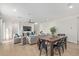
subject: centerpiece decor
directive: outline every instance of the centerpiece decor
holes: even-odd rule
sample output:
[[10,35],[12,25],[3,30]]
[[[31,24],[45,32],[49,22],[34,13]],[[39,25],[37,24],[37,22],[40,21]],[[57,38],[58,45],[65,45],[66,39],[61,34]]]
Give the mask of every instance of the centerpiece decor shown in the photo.
[[51,27],[50,30],[51,33],[54,38],[56,32],[56,28],[55,27]]

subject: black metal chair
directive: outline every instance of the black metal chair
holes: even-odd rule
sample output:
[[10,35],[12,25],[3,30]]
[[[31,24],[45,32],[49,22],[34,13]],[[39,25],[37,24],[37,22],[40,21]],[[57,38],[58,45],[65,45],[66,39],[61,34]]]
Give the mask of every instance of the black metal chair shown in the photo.
[[40,54],[40,56],[43,48],[46,52],[46,55],[48,55],[47,45],[45,43],[46,41],[42,39],[39,39],[39,43],[38,47],[39,45]]
[[63,38],[61,38],[59,42],[59,45],[63,52],[64,52],[64,49],[65,43]]
[[64,48],[67,49],[67,37],[64,37],[63,40]]
[[[55,50],[56,49],[57,50],[59,55],[61,56],[61,49],[64,53],[64,48],[63,39],[59,39],[59,40],[55,42],[56,43],[52,45],[52,49]],[[54,50],[54,52],[55,52],[55,51]]]
[[[67,37],[64,37],[62,38],[55,42],[57,43],[52,45],[54,46],[51,48],[56,49],[57,49],[60,56],[61,56],[61,54],[60,50],[63,51],[64,54],[64,50],[67,49]],[[58,34],[61,36],[65,36],[65,34],[62,35]]]
[[62,40],[62,44],[63,44],[65,49],[67,49],[67,36],[65,35],[67,34],[56,34],[59,36],[66,36],[66,37],[63,37]]
[[[56,53],[54,52],[58,51],[59,55],[61,55],[59,43],[57,41],[56,43],[52,45],[52,49],[54,54]],[[56,51],[55,51],[53,50],[57,50]]]

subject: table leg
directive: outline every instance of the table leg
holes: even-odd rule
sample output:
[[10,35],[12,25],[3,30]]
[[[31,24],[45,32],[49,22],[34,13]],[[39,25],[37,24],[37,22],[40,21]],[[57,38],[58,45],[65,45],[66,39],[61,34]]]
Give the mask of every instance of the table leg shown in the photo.
[[51,56],[54,56],[54,52],[53,45],[51,42],[51,46],[50,50]]
[[67,38],[65,38],[65,49],[67,49]]

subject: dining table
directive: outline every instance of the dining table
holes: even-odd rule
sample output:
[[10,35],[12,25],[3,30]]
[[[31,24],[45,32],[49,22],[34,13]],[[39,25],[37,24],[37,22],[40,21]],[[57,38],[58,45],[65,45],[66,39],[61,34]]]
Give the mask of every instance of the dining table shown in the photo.
[[42,35],[38,37],[43,40],[44,40],[48,43],[50,43],[50,55],[53,56],[54,54],[54,50],[52,48],[55,42],[59,41],[60,39],[64,39],[65,45],[65,49],[67,49],[67,38],[66,40],[67,36],[58,36],[46,35],[42,36]]

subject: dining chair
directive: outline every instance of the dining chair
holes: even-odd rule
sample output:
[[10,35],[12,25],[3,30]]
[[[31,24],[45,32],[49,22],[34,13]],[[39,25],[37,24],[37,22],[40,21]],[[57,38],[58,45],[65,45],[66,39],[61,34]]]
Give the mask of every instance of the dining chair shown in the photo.
[[[55,42],[56,43],[52,45],[52,50],[56,50],[58,51],[59,56],[61,56],[61,49],[64,53],[64,47],[62,39],[59,39],[59,40]],[[54,52],[55,55],[55,51]]]
[[58,52],[61,57],[60,47],[58,42],[55,43],[57,44],[54,44],[52,48],[54,55],[57,50]]
[[46,51],[46,55],[48,55],[47,44],[45,44],[46,40],[40,39],[39,40],[39,44],[38,47],[39,45],[40,55],[41,55],[43,49]]
[[67,49],[67,37],[64,37],[63,40],[64,48]]
[[65,43],[63,38],[61,38],[59,42],[59,45],[62,50],[63,54],[64,53],[64,49]]
[[62,44],[64,45],[64,49],[67,49],[67,38],[66,34],[56,34],[59,36],[66,36],[62,38]]

